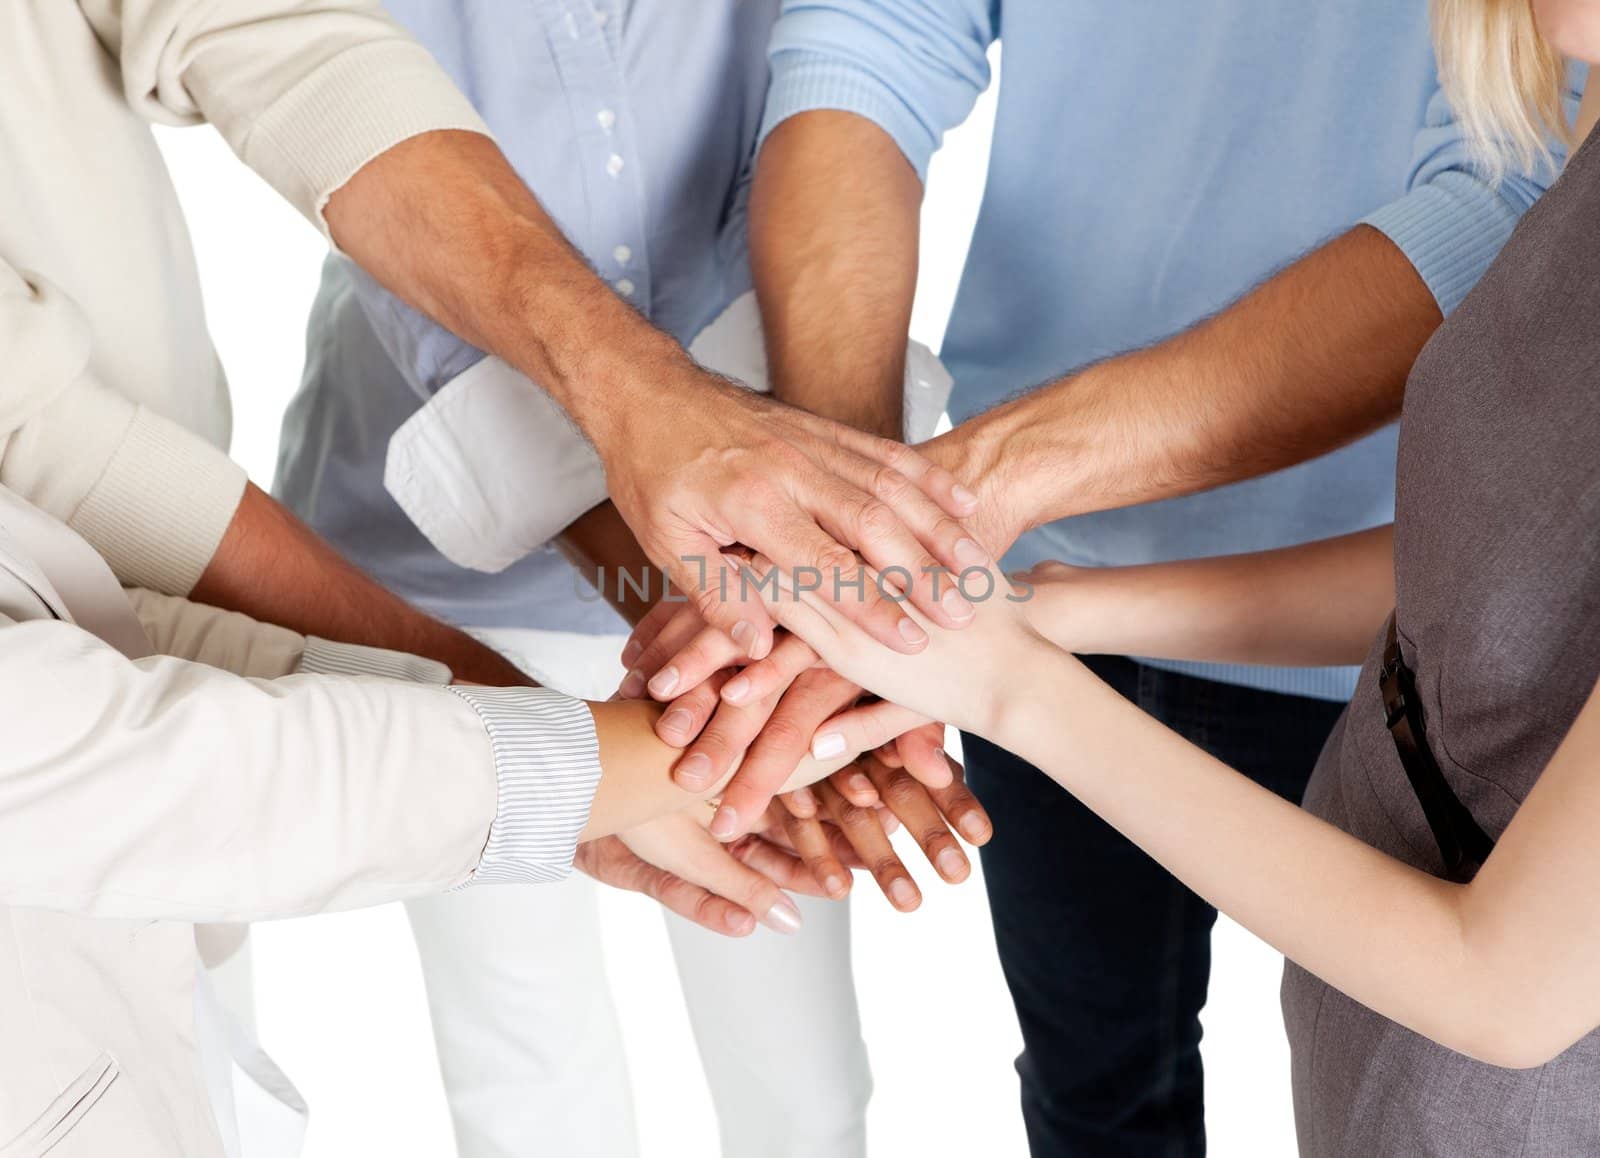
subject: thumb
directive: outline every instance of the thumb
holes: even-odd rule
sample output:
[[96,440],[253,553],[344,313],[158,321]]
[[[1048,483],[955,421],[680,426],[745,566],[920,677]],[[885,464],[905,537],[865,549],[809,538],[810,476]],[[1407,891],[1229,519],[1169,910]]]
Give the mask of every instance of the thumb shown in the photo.
[[811,750],[814,759],[825,760],[872,751],[904,734],[930,723],[926,716],[888,701],[878,701],[842,712],[820,726],[812,737]]

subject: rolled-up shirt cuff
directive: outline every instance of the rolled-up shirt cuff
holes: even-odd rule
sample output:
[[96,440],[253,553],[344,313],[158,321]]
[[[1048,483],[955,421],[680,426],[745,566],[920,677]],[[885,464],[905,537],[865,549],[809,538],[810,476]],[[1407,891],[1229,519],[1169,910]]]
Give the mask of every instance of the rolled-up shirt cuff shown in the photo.
[[478,869],[466,884],[552,882],[570,876],[579,838],[584,829],[601,773],[596,730],[588,704],[545,688],[492,688],[453,686],[449,688],[474,708],[490,736],[497,779],[497,810]]
[[307,635],[303,652],[296,668],[296,673],[396,679],[408,682],[443,686],[449,684],[453,674],[447,666],[436,661],[393,650],[337,642]]

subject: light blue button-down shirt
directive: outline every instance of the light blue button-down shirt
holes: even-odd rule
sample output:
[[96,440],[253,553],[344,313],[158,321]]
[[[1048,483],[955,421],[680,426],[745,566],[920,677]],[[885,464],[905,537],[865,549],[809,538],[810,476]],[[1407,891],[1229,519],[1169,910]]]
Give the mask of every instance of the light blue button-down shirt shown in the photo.
[[[657,325],[686,344],[750,285],[745,239],[745,200],[768,76],[765,52],[778,0],[386,0],[385,7],[430,49],[482,114],[510,161],[596,272]],[[280,496],[356,563],[414,602],[459,624],[589,631],[617,630],[622,622],[597,601],[580,599],[571,569],[552,549],[538,552],[496,576],[464,570],[446,561],[417,531],[382,487],[388,438],[433,394],[484,355],[396,300],[347,261],[329,260],[309,327],[305,381],[286,418],[276,488]]]
[[[985,52],[997,38],[1005,51],[991,162],[975,235],[941,354],[956,381],[950,412],[957,421],[1079,365],[1159,340],[1214,312],[1306,250],[1365,219],[1398,243],[1447,312],[1472,288],[1546,181],[1514,176],[1495,188],[1483,180],[1439,90],[1424,0],[786,0],[774,38],[767,129],[805,109],[855,111],[888,131],[920,174],[946,131],[964,119],[991,78]],[[1392,519],[1395,445],[1392,428],[1324,458],[1263,479],[1173,501],[1067,520],[1025,537],[1007,562],[1022,565],[1053,557],[1095,566],[1255,550],[1357,530]],[[1353,669],[1283,671],[1216,665],[1170,665],[1209,677],[1330,698],[1347,698],[1355,686]]]

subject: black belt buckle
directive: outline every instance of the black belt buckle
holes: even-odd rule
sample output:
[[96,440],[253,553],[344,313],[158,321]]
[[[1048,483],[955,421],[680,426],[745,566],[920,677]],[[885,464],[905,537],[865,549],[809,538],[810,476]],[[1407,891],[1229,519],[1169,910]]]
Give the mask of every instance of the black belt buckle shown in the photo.
[[1494,844],[1450,787],[1429,748],[1421,706],[1415,692],[1415,679],[1403,658],[1399,644],[1396,620],[1392,616],[1388,624],[1384,661],[1378,675],[1387,726],[1403,768],[1417,798],[1451,880],[1464,882],[1487,860]]

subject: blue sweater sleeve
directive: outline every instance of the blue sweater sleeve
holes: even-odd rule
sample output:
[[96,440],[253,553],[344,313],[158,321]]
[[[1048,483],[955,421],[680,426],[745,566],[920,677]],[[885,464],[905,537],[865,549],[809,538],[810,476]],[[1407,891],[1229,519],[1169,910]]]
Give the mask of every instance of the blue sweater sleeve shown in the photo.
[[853,112],[870,120],[889,134],[922,178],[946,131],[962,123],[991,78],[986,53],[997,36],[999,0],[785,0],[771,43],[772,82],[761,134],[762,139],[784,120],[802,112],[825,109]]
[[[1441,90],[1430,101],[1422,130],[1418,133],[1406,193],[1368,216],[1363,223],[1382,231],[1408,256],[1446,316],[1458,306],[1489,267],[1523,215],[1553,181],[1566,154],[1558,144],[1553,150],[1553,163],[1536,172],[1512,172],[1494,184],[1473,156],[1464,132]],[[1574,70],[1569,81],[1568,116],[1574,115],[1581,96],[1583,71]]]

